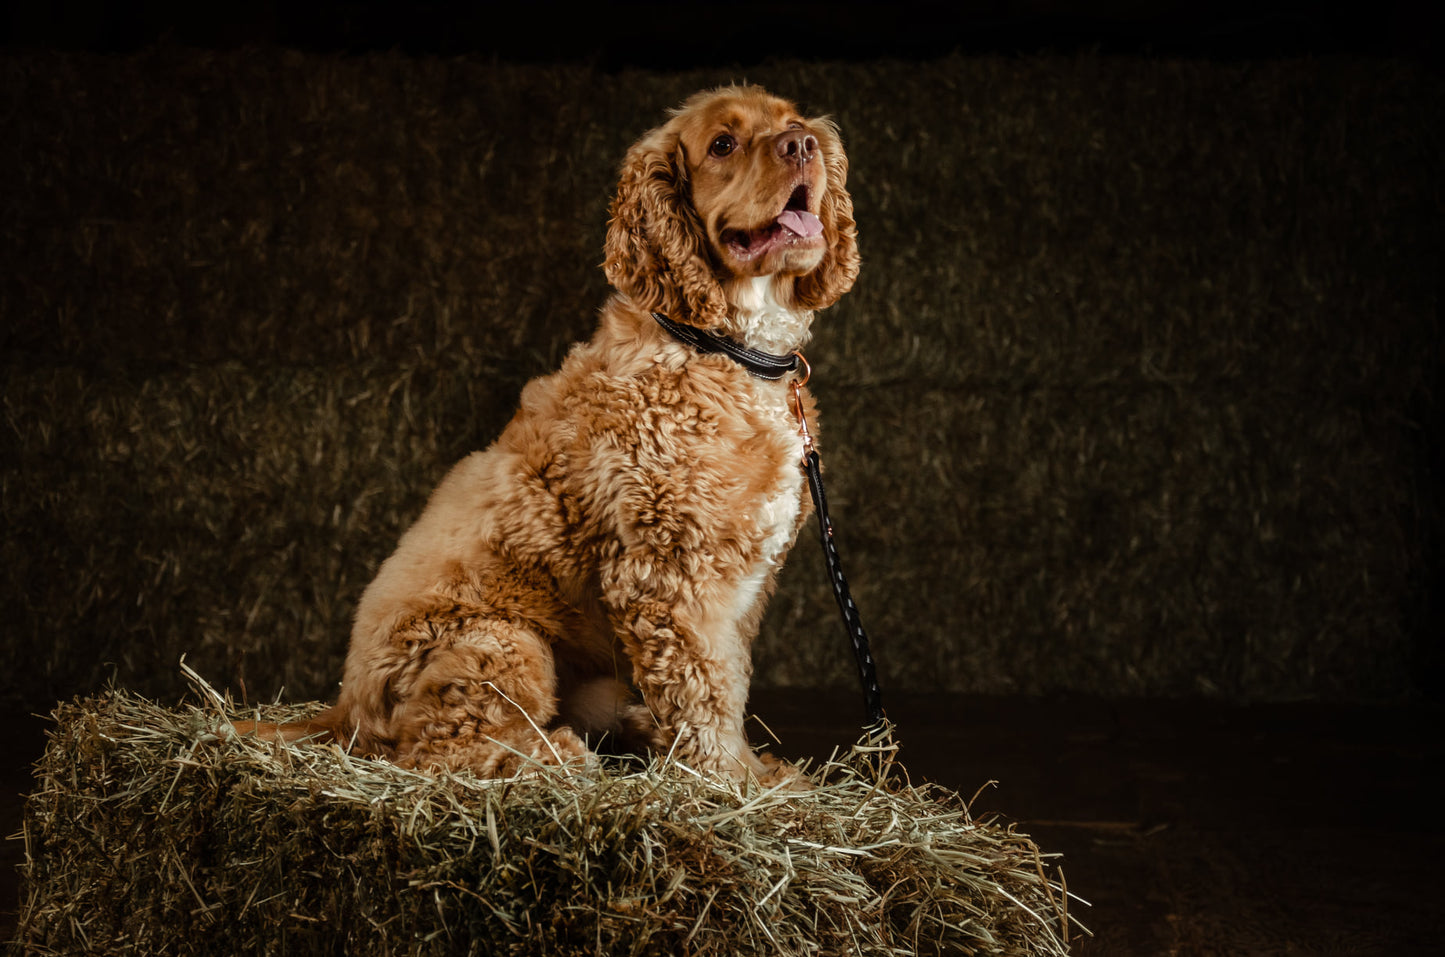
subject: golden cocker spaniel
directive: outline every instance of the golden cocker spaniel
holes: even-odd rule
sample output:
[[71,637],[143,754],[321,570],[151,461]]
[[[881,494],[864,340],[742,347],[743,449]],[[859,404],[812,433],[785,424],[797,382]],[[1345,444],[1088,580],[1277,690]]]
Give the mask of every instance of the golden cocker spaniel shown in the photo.
[[[487,777],[513,774],[532,761],[556,763],[590,755],[582,735],[613,734],[631,746],[670,751],[692,767],[738,777],[779,773],[750,749],[743,730],[753,640],[779,568],[811,506],[801,467],[799,423],[789,404],[790,382],[760,378],[724,354],[700,350],[666,329],[664,321],[708,331],[760,352],[787,355],[808,341],[813,314],[849,290],[859,269],[846,159],[835,127],[752,85],[698,93],[628,150],[610,213],[603,268],[614,289],[591,340],[574,347],[559,370],[525,386],[517,413],[494,444],[453,467],[360,598],[338,703],[309,723],[245,728],[292,738],[319,733],[408,767],[468,768]],[[801,393],[810,431],[817,435],[812,399]]]

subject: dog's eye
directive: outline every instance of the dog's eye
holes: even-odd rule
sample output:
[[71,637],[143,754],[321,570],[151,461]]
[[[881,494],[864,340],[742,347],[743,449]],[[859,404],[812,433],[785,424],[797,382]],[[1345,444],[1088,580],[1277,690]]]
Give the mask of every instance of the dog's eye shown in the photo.
[[717,137],[712,143],[709,149],[711,155],[717,157],[725,157],[732,153],[737,147],[737,142],[735,138],[728,134],[724,134]]

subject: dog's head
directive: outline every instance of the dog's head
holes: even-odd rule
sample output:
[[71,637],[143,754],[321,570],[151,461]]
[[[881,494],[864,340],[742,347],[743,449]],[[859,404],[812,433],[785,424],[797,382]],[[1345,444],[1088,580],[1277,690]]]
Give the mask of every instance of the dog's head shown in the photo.
[[640,306],[704,328],[726,323],[729,288],[736,283],[772,275],[785,304],[804,311],[828,307],[850,288],[860,269],[852,202],[845,188],[848,163],[835,126],[828,118],[803,118],[792,104],[755,86],[733,86],[694,95],[662,126],[649,132],[628,151],[609,221],[604,268],[610,282]]

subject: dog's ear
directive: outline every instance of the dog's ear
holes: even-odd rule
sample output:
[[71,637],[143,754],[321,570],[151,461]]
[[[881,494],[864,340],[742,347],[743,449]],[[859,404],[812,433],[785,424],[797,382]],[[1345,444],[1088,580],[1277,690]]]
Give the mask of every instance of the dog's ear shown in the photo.
[[826,189],[821,201],[819,218],[823,225],[823,234],[827,244],[824,259],[813,271],[795,281],[794,300],[797,305],[810,310],[822,309],[832,304],[851,288],[858,274],[861,262],[857,246],[857,233],[851,198],[846,188],[848,162],[836,126],[827,117],[810,121],[822,143],[826,162]]
[[717,326],[726,320],[726,299],[706,252],[705,231],[690,201],[685,163],[678,137],[664,127],[651,132],[630,149],[623,163],[618,189],[611,206],[605,248],[604,271],[610,283],[644,309],[659,311],[670,318],[702,327]]

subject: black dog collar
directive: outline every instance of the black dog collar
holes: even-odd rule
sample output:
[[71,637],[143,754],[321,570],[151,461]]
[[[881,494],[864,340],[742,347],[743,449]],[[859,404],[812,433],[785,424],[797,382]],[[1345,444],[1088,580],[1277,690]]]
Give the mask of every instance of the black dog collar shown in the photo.
[[723,353],[746,368],[753,376],[775,382],[797,369],[799,360],[798,354],[777,355],[749,348],[731,339],[696,327],[675,322],[658,312],[651,312],[652,317],[675,338],[705,353]]

